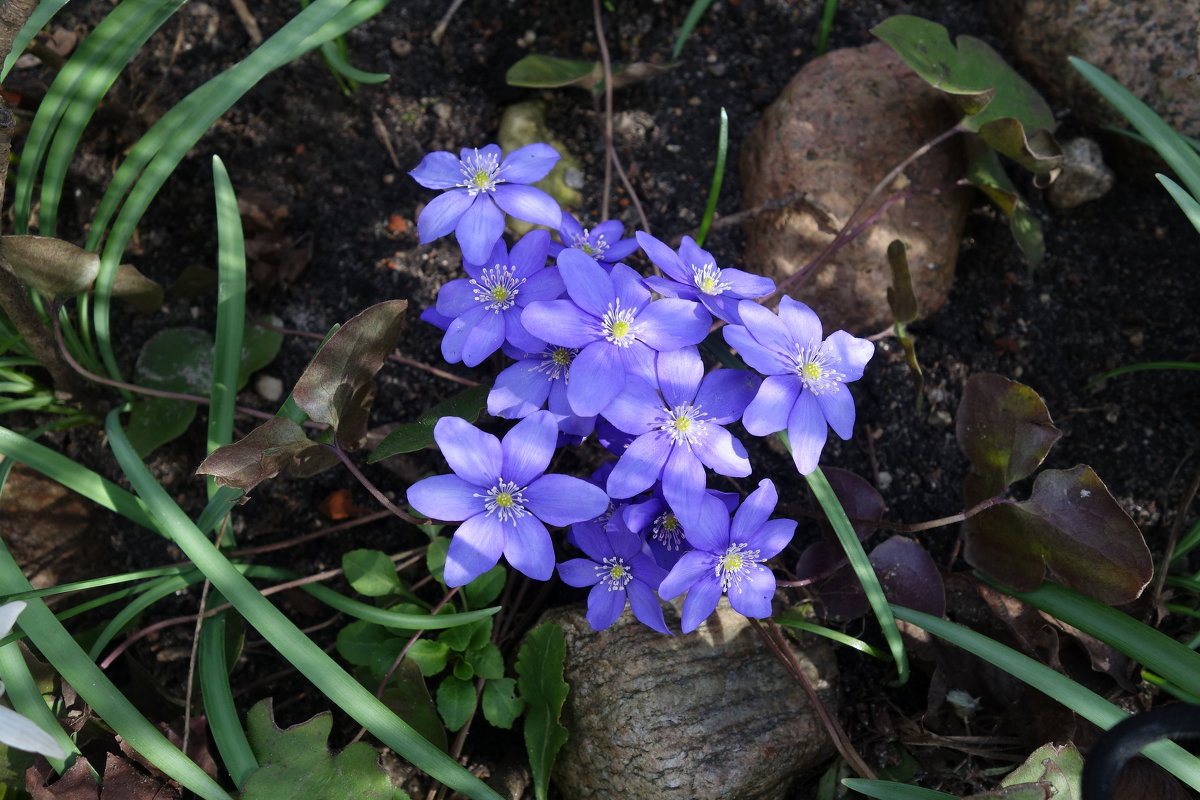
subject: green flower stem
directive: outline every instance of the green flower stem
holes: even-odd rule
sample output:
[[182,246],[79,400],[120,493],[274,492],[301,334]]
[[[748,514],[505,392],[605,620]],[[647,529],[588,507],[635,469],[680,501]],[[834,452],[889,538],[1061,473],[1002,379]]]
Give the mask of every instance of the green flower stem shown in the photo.
[[[247,779],[259,766],[251,748],[237,712],[231,688],[226,650],[226,625],[228,613],[223,612],[207,620],[201,630],[198,663],[199,677],[205,711],[210,729],[225,767],[239,789],[243,788]],[[213,597],[214,603],[221,598]]]
[[474,799],[500,800],[500,796],[422,737],[378,700],[305,635],[256,589],[201,532],[157,482],[132,448],[114,411],[107,416],[106,429],[115,456],[134,488],[175,543],[239,612],[302,674],[361,725],[389,747],[437,780]]

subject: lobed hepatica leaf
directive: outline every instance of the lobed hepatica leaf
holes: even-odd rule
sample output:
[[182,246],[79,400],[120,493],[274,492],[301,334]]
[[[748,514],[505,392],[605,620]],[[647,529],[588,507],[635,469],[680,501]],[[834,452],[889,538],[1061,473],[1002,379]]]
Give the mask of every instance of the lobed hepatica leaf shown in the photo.
[[43,295],[54,297],[70,297],[84,292],[91,288],[99,269],[100,260],[98,255],[61,239],[30,235],[0,236],[0,255],[7,267],[22,283],[35,289]]
[[950,95],[965,114],[958,127],[977,133],[992,147],[1036,173],[1047,173],[1059,168],[1063,159],[1062,152],[1050,132],[1056,122],[1050,107],[1037,91],[1003,60],[999,54],[983,41],[970,36],[959,36],[953,44],[945,27],[932,21],[909,15],[896,15],[871,30],[875,35],[894,49],[905,62],[930,85]]
[[392,300],[373,305],[354,317],[332,334],[304,371],[293,390],[293,397],[297,405],[307,413],[312,420],[329,424],[336,430],[339,445],[346,450],[361,448],[366,436],[366,416],[374,397],[374,377],[395,345],[404,323],[405,300]]
[[300,426],[289,419],[278,417],[268,421],[237,442],[217,448],[201,463],[196,474],[213,475],[218,485],[241,489],[247,494],[260,483],[284,471],[295,477],[310,477],[338,462],[338,458],[331,450],[308,439]]
[[1017,591],[1030,591],[1040,586],[1048,571],[1055,581],[1112,606],[1135,600],[1152,577],[1153,562],[1140,532],[1090,467],[1080,465],[1068,470],[1045,470],[1036,477],[1030,499],[1024,503],[996,505],[968,519],[965,525],[964,557],[971,564]]
[[303,723],[282,730],[275,725],[270,699],[258,703],[250,711],[247,718],[248,739],[260,766],[248,777],[241,797],[246,800],[341,800],[352,797],[358,800],[393,800],[393,790],[388,776],[378,764],[378,753],[366,742],[354,742],[335,755],[329,749],[327,743],[332,724],[332,715],[325,712]]
[[1062,433],[1053,425],[1045,402],[1032,388],[992,373],[977,373],[966,382],[956,421],[956,437],[960,448],[971,464],[972,472],[967,481],[966,504],[972,505],[1002,492],[1007,486],[1032,474],[1042,462]]

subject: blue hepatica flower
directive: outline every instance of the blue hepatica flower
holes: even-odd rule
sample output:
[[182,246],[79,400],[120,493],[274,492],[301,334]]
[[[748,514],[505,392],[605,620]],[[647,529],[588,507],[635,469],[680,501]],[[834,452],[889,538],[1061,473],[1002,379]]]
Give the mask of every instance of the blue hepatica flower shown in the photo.
[[460,361],[473,368],[507,342],[523,352],[540,351],[546,344],[527,332],[521,323],[520,315],[525,306],[532,301],[555,299],[563,293],[564,286],[556,268],[545,266],[550,234],[543,230],[534,230],[514,245],[510,254],[502,239],[497,241],[484,265],[479,267],[464,259],[464,267],[470,277],[447,282],[439,291],[436,307],[437,313],[452,320],[442,341],[442,354],[450,364]]
[[567,400],[567,378],[570,367],[578,350],[556,345],[548,345],[539,352],[526,355],[498,375],[487,399],[488,413],[494,416],[512,419],[523,418],[542,408],[547,408],[555,417],[562,433],[578,436],[587,436],[595,429],[596,416],[582,417],[573,413]]
[[607,220],[590,229],[585,229],[573,215],[564,211],[558,230],[562,243],[552,242],[550,246],[550,255],[557,257],[563,249],[570,248],[578,249],[604,267],[609,268],[615,263],[622,260],[637,250],[639,244],[635,238],[621,239],[625,227],[618,220]]
[[686,520],[686,538],[695,549],[685,552],[659,586],[659,595],[666,601],[686,592],[681,618],[683,633],[692,632],[711,614],[724,593],[736,611],[750,618],[766,618],[772,614],[771,602],[776,588],[775,576],[763,563],[783,550],[791,540],[796,526],[796,521],[784,519],[768,520],[778,501],[776,489],[770,480],[763,480],[734,513],[731,523],[727,508],[718,498],[704,497],[700,508]]
[[699,304],[681,299],[661,299],[651,303],[651,294],[638,274],[623,264],[614,264],[610,274],[580,250],[564,249],[557,260],[569,299],[531,302],[521,314],[526,331],[550,343],[579,350],[570,369],[566,395],[573,411],[580,416],[598,415],[623,388],[628,374],[640,375],[653,382],[654,353],[698,344],[708,332],[711,318]]
[[774,280],[733,268],[718,268],[712,255],[699,247],[691,237],[683,235],[678,253],[651,235],[638,230],[635,238],[654,264],[658,266],[667,277],[650,276],[645,281],[655,291],[664,296],[698,300],[716,317],[728,323],[740,323],[737,307],[740,300],[757,298],[771,294],[775,289]]
[[473,264],[485,264],[495,244],[503,234],[505,213],[527,222],[558,228],[561,218],[561,208],[550,195],[529,185],[545,177],[561,156],[549,145],[538,143],[521,147],[501,159],[501,149],[496,143],[474,149],[464,148],[458,158],[448,151],[438,151],[427,154],[416,168],[408,173],[425,188],[448,190],[428,204],[419,215],[417,223],[420,242],[424,244],[454,231],[466,261]]
[[572,559],[558,565],[559,575],[566,584],[577,587],[592,586],[588,599],[587,619],[593,630],[602,630],[610,626],[623,612],[627,599],[635,617],[650,628],[669,635],[662,609],[655,592],[667,572],[642,551],[642,538],[629,531],[617,514],[604,525],[594,522],[586,522],[572,526],[573,541],[588,557]]
[[743,425],[751,435],[763,436],[786,429],[794,461],[801,474],[808,474],[816,468],[830,427],[844,440],[852,435],[855,416],[853,397],[843,384],[859,379],[874,352],[874,343],[839,330],[822,340],[822,325],[816,314],[806,305],[785,296],[780,303],[777,315],[753,302],[743,301],[738,305],[743,324],[724,327],[724,337],[746,363],[766,377],[744,414]]
[[547,580],[553,573],[555,562],[552,542],[544,523],[563,526],[593,518],[606,510],[609,500],[604,491],[581,479],[555,474],[544,474],[556,447],[558,429],[552,414],[541,410],[520,421],[500,440],[458,417],[444,417],[434,426],[434,438],[455,474],[435,476],[413,484],[407,491],[408,502],[419,512],[440,520],[463,521],[453,536],[447,555],[444,576],[447,587],[463,586],[496,564],[502,554],[515,569],[536,580]]
[[656,359],[657,389],[638,376],[629,376],[624,391],[607,406],[603,415],[617,428],[637,437],[624,451],[609,477],[607,487],[610,497],[627,498],[650,488],[661,478],[664,498],[676,512],[698,504],[706,485],[705,465],[722,475],[745,478],[752,470],[744,446],[722,426],[738,420],[757,389],[760,380],[748,371],[719,369],[705,375],[703,363],[696,347],[687,347],[658,354]]
[[[660,484],[649,499],[634,502],[621,510],[622,518],[630,530],[645,538],[650,551],[658,564],[665,569],[670,570],[688,548],[682,523],[663,498]],[[726,507],[728,514],[732,514],[738,505],[739,495],[707,488],[706,494],[721,501]]]

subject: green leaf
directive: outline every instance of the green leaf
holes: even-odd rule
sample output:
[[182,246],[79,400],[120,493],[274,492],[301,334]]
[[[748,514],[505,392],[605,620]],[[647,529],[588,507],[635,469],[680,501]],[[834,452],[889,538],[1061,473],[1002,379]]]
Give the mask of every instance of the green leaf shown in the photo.
[[390,708],[426,739],[444,751],[448,751],[448,744],[445,727],[440,718],[419,668],[415,662],[405,659],[398,666],[381,699]]
[[510,729],[513,723],[522,712],[524,708],[524,701],[516,695],[516,680],[511,678],[501,678],[486,681],[482,697],[482,710],[489,723],[499,728]]
[[154,313],[162,306],[164,299],[164,291],[161,285],[145,276],[131,264],[120,264],[117,269],[112,289],[112,295],[122,300],[138,311],[144,313]]
[[247,725],[250,742],[260,766],[247,780],[242,796],[243,800],[293,800],[300,797],[310,800],[343,800],[348,797],[364,800],[392,800],[392,788],[389,778],[378,764],[378,755],[373,747],[361,741],[350,744],[335,756],[328,749],[327,742],[332,724],[332,714],[323,713],[304,723],[281,730],[275,725],[270,699],[255,704],[248,715]]
[[401,587],[395,565],[387,555],[381,551],[368,549],[357,549],[344,554],[342,561],[343,570],[347,580],[356,592],[371,597],[380,597],[394,593]]
[[383,675],[393,662],[403,646],[404,641],[388,632],[383,626],[361,620],[357,620],[348,624],[337,633],[336,646],[339,654],[350,664],[366,667],[376,674]]
[[447,676],[440,684],[436,694],[438,710],[447,727],[452,731],[457,731],[468,721],[474,712],[476,705],[476,693],[473,683],[468,680],[462,680],[453,676]]
[[405,657],[416,663],[425,677],[433,676],[444,670],[449,660],[450,649],[445,643],[428,639],[418,639],[408,651]]
[[338,462],[337,456],[328,448],[309,440],[300,426],[289,419],[277,417],[256,428],[243,439],[216,449],[198,467],[197,474],[213,476],[218,484],[249,492],[260,483],[284,471],[296,477],[310,476]]
[[897,239],[890,243],[887,250],[887,256],[892,272],[892,286],[888,287],[886,295],[889,306],[897,322],[908,323],[918,319],[919,309],[913,286],[905,247],[903,242]]
[[502,591],[507,578],[507,571],[502,565],[498,564],[461,588],[460,593],[464,598],[468,608],[476,608],[485,606],[494,601]]
[[1135,600],[1152,577],[1153,562],[1138,527],[1122,509],[1090,466],[1079,465],[1069,470],[1045,470],[1036,477],[1030,500],[1023,503],[994,505],[966,521],[963,558],[973,565],[1019,591],[1031,591],[1040,585],[1048,572],[1064,585],[1109,604],[1117,605]]
[[598,62],[593,62],[565,59],[538,54],[530,54],[521,59],[507,70],[505,78],[508,85],[532,88],[556,88],[575,85],[588,89],[594,88],[602,79],[602,68]]
[[1010,231],[1032,270],[1040,265],[1045,255],[1044,237],[1041,225],[1003,169],[996,151],[978,145],[980,153],[971,163],[967,170],[966,181],[982,191],[1008,216]]
[[0,258],[6,263],[8,268],[22,283],[35,289],[43,295],[59,298],[73,297],[90,289],[99,271],[100,261],[97,255],[69,242],[51,237],[24,235],[0,236]]
[[888,781],[846,778],[842,780],[842,784],[854,791],[867,797],[879,800],[958,800],[958,796],[942,792]]
[[247,325],[243,333],[238,382],[239,389],[244,387],[253,373],[269,365],[277,356],[283,341],[283,333],[257,325]]
[[1078,750],[1072,742],[1059,746],[1052,743],[1043,745],[1035,750],[1022,765],[1005,777],[1001,783],[1001,787],[1011,787],[1026,783],[1049,784],[1053,790],[1051,794],[1056,800],[1081,800],[1081,779],[1083,767],[1083,760]]
[[373,305],[346,322],[328,339],[301,376],[292,392],[295,402],[312,420],[328,424],[336,430],[338,443],[345,450],[358,449],[365,441],[367,417],[375,390],[373,378],[395,346],[404,322],[405,300],[392,300]]
[[477,676],[491,680],[502,678],[504,674],[504,659],[497,645],[489,641],[484,647],[467,650],[464,656],[465,661],[470,665]]
[[441,537],[434,537],[427,548],[426,559],[426,566],[431,575],[444,587],[444,566],[450,543],[449,539]]
[[967,504],[972,505],[1002,492],[1008,485],[1033,473],[1062,433],[1053,425],[1045,402],[1032,388],[992,373],[977,373],[966,381],[956,421],[956,436],[960,448],[971,463],[972,473],[968,478],[965,491]]
[[536,800],[545,800],[548,795],[549,779],[557,754],[567,739],[569,731],[558,721],[570,687],[563,679],[565,655],[565,640],[561,628],[551,623],[545,623],[527,634],[520,648],[516,665],[519,692],[526,704],[525,740],[534,782]]
[[490,386],[478,386],[469,388],[426,411],[415,423],[400,425],[386,436],[368,457],[368,463],[374,463],[397,454],[412,452],[434,445],[433,428],[441,417],[454,416],[474,422],[485,407]]
[[[144,345],[135,369],[135,379],[138,384],[152,389],[206,396],[211,382],[213,342],[208,332],[187,327],[162,330],[151,337]],[[140,397],[133,401],[127,431],[130,440],[143,458],[160,446],[182,435],[196,415],[196,403],[157,397]]]
[[462,652],[472,648],[481,648],[490,641],[492,629],[492,619],[488,617],[467,625],[464,625],[449,629],[438,636],[439,640],[455,651]]
[[459,659],[454,661],[452,669],[452,673],[454,677],[462,681],[469,681],[475,677],[474,670],[470,663],[463,659]]
[[1049,132],[1056,124],[1050,107],[1036,90],[1005,62],[999,54],[982,40],[962,35],[952,44],[946,29],[940,24],[913,16],[899,15],[886,20],[871,31],[894,50],[929,85],[950,95],[966,115],[959,125],[962,129],[975,132],[992,147],[1035,173],[1047,173],[1062,166],[1062,151]]

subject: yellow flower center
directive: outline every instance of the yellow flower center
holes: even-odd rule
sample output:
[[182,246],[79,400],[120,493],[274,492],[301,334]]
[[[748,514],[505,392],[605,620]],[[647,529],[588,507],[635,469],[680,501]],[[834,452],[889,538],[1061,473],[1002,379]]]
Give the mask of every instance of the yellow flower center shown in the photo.
[[630,327],[630,323],[624,320],[617,320],[612,325],[610,331],[611,338],[617,340],[625,338],[628,335]]
[[482,190],[489,187],[487,186],[491,180],[491,174],[489,170],[481,169],[475,172],[472,178],[472,182],[478,189]]
[[805,378],[812,381],[818,381],[823,377],[824,373],[823,366],[813,360],[804,364],[801,368]]
[[511,508],[514,504],[514,500],[512,496],[509,492],[500,492],[495,496],[494,501],[496,505],[502,508]]

